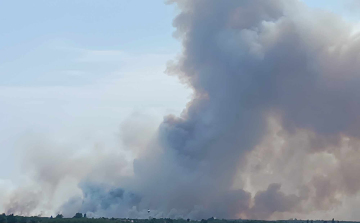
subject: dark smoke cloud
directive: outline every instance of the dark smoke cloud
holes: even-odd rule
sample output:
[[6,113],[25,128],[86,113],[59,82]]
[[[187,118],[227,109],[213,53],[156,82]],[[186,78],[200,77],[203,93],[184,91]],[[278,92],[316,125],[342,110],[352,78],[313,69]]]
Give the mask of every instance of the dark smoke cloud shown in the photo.
[[129,214],[127,213],[132,210],[131,208],[139,204],[142,198],[135,194],[125,191],[121,188],[110,188],[106,185],[103,185],[95,183],[84,182],[79,185],[83,193],[83,197],[74,197],[64,204],[60,209],[66,211],[62,213],[66,216],[72,216],[75,211],[83,213],[87,213],[89,217],[95,216],[96,217],[105,216],[122,217]]
[[[136,150],[131,175],[116,174],[116,170],[124,169],[126,165],[118,165],[111,155],[102,155],[100,161],[95,158],[88,162],[88,167],[72,168],[77,164],[71,156],[48,169],[41,165],[36,166],[38,177],[54,187],[66,176],[72,176],[79,180],[82,194],[72,198],[57,210],[69,216],[76,210],[97,216],[148,217],[146,209],[151,209],[151,217],[178,217],[199,219],[214,216],[221,218],[252,218],[269,219],[293,216],[326,216],[329,210],[339,210],[338,217],[345,217],[341,208],[348,196],[356,196],[360,188],[359,164],[360,96],[360,65],[359,60],[360,38],[354,31],[355,26],[335,14],[310,9],[300,2],[293,0],[230,0],[226,1],[210,0],[172,0],[182,10],[173,23],[176,29],[175,35],[182,43],[183,51],[178,60],[169,64],[167,72],[178,77],[185,84],[194,90],[193,98],[180,117],[166,116],[155,133],[144,131],[145,139],[138,137],[140,123],[126,122],[124,128],[129,130],[124,136],[124,144]],[[93,180],[104,184],[93,184]]]
[[280,191],[281,185],[273,183],[269,185],[266,191],[261,191],[257,192],[254,198],[254,205],[251,209],[252,217],[258,219],[266,219],[271,216],[275,212],[291,212],[295,210],[298,206],[301,201],[301,198],[293,194],[289,195],[286,195]]

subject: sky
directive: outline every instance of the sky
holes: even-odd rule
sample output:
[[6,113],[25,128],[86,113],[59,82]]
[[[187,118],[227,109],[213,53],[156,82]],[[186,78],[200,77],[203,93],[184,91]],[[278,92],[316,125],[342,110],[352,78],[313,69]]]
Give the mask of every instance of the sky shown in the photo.
[[[89,0],[17,0],[15,1],[0,1],[0,182],[0,188],[16,188],[31,178],[27,171],[28,166],[24,161],[31,151],[31,145],[39,143],[65,145],[78,153],[90,151],[97,146],[111,148],[127,147],[123,142],[119,142],[119,135],[125,135],[124,124],[138,119],[152,126],[159,126],[167,114],[180,115],[193,96],[193,89],[180,81],[178,77],[165,72],[170,61],[176,59],[183,50],[182,42],[174,35],[173,19],[181,12],[175,4],[166,4],[161,0],[107,0],[103,1]],[[302,0],[305,4],[314,9],[332,12],[353,23],[357,23],[360,18],[355,8],[360,6],[354,1],[328,0]],[[131,160],[134,154],[124,149],[124,158]]]
[[99,137],[98,140],[107,135],[115,135],[122,120],[134,113],[141,112],[149,113],[157,119],[168,113],[179,113],[189,98],[189,90],[185,89],[177,80],[164,74],[167,61],[172,59],[180,51],[180,45],[172,36],[173,31],[172,20],[176,13],[175,7],[167,5],[160,1],[144,1],[110,0],[105,3],[101,1],[42,1],[0,1],[0,25],[1,29],[0,42],[0,92],[1,109],[0,146],[2,154],[0,161],[4,168],[0,168],[0,178],[5,179],[14,179],[20,173],[16,171],[19,164],[16,160],[18,139],[33,133],[49,137],[55,136],[57,141],[63,138],[83,138],[82,140]]

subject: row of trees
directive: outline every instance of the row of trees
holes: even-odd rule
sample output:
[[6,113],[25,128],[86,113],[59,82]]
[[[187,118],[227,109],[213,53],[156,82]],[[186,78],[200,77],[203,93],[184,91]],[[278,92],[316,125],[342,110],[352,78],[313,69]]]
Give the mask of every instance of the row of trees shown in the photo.
[[[63,215],[61,214],[56,215],[56,216],[54,219],[52,215],[50,218],[44,217],[34,216],[30,217],[20,216],[16,216],[12,214],[8,215],[4,214],[1,214],[0,217],[0,223],[46,223],[51,220],[52,220],[52,223],[56,223],[56,220],[60,220],[63,219],[65,220]],[[86,214],[83,215],[82,213],[76,213],[74,217],[72,218],[75,219],[86,218]],[[66,222],[70,222],[69,220],[68,218]],[[72,222],[76,222],[74,221],[70,221]]]
[[[87,217],[85,212],[84,216],[82,213],[76,213],[74,217],[72,218],[86,218]],[[58,216],[57,214],[55,218],[57,219],[61,219],[64,218],[62,214],[58,214]],[[50,219],[53,219],[53,216],[51,216]]]
[[[158,219],[154,218],[150,219],[127,219],[107,218],[101,217],[103,218],[87,218],[86,214],[77,213],[71,218],[66,218],[61,214],[56,215],[55,217],[51,216],[50,218],[46,217],[42,217],[34,216],[32,217],[16,216],[12,214],[10,215],[6,215],[4,214],[0,215],[0,223],[83,223],[87,222],[98,223],[109,223],[110,220],[113,223],[199,223],[198,221],[193,221],[189,219],[178,219],[162,218]],[[211,220],[211,223],[224,223],[224,220],[215,220],[214,217],[206,220],[202,219],[200,223],[207,223]],[[239,222],[233,221],[226,221],[226,223],[237,223]]]
[[54,217],[42,217],[36,216],[30,217],[20,216],[16,216],[12,214],[8,215],[2,214],[0,216],[0,223],[85,223],[89,222],[94,223],[291,223],[295,222],[308,223],[338,223],[340,222],[333,219],[330,221],[314,221],[310,220],[304,221],[299,220],[279,221],[273,221],[251,220],[223,220],[212,218],[206,219],[202,219],[200,222],[188,219],[178,219],[162,218],[158,219],[154,218],[150,219],[128,219],[106,218],[87,218],[86,214],[77,213],[71,218],[66,218],[61,214],[59,214]]

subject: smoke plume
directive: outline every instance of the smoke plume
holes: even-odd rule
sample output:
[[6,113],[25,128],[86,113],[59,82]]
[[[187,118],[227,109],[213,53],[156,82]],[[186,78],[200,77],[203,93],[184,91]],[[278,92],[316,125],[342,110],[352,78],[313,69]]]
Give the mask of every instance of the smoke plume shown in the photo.
[[[180,12],[173,22],[176,31],[173,35],[182,42],[183,50],[178,59],[168,64],[167,74],[175,76],[194,91],[192,99],[179,117],[166,116],[155,132],[144,131],[144,139],[138,137],[138,124],[133,129],[131,122],[127,122],[127,144],[136,147],[136,157],[131,163],[130,174],[121,174],[129,162],[106,154],[84,158],[69,154],[61,163],[51,162],[51,169],[38,164],[36,171],[38,177],[55,189],[66,176],[72,176],[80,182],[81,194],[73,197],[60,205],[57,211],[69,216],[79,211],[95,216],[134,217],[148,217],[147,209],[151,209],[151,217],[187,218],[198,219],[214,216],[221,218],[249,218],[270,219],[296,217],[334,217],[355,219],[360,217],[350,204],[359,204],[360,174],[359,153],[360,125],[360,39],[355,25],[332,13],[308,8],[297,0],[226,0],[171,0],[180,8]],[[30,213],[40,201],[23,202],[27,207],[16,209],[14,197],[7,207],[9,212]],[[80,159],[84,165],[78,165]]]

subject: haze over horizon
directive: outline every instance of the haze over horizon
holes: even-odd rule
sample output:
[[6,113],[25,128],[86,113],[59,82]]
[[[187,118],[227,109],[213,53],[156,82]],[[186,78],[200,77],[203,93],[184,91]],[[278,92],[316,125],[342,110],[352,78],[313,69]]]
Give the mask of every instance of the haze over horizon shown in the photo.
[[360,73],[359,2],[350,0],[305,1],[295,0],[196,0],[144,1],[108,0],[103,1],[89,0],[40,0],[28,1],[0,1],[0,212],[28,215],[55,215],[60,213],[69,218],[79,211],[91,216],[146,218],[150,208],[154,217],[202,219],[214,216],[218,218],[287,219],[291,218],[360,220],[357,208],[360,204],[360,130]]

